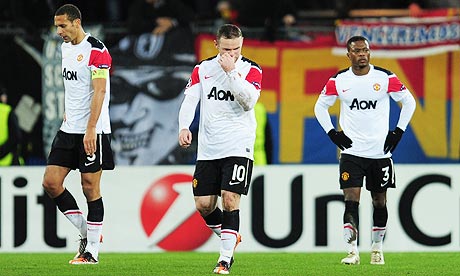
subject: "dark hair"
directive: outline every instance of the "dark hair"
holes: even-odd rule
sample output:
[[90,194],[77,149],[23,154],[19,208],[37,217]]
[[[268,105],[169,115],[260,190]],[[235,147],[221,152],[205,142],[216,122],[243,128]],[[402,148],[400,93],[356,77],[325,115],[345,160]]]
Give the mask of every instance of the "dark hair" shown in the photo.
[[231,24],[223,24],[218,30],[216,34],[216,40],[218,41],[222,38],[230,39],[242,37],[242,32],[238,26]]
[[363,41],[367,42],[368,46],[369,44],[369,43],[368,39],[363,36],[354,36],[350,38],[349,38],[347,42],[347,49],[349,52],[351,48],[351,44],[357,41]]
[[56,10],[55,15],[56,16],[63,15],[67,15],[67,19],[70,21],[72,21],[76,19],[82,19],[82,16],[80,10],[75,5],[71,4],[65,4]]

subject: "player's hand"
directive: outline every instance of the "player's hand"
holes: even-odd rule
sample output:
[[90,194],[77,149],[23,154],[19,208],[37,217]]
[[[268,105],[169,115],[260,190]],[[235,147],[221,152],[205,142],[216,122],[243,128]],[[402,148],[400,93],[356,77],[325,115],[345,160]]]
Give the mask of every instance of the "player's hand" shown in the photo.
[[224,71],[228,73],[234,69],[235,69],[235,59],[228,53],[223,53],[220,57],[218,61]]
[[90,127],[92,128],[87,128],[86,132],[83,139],[84,148],[87,155],[92,155],[96,152],[97,148],[96,142],[97,138],[96,129],[95,127]]
[[192,134],[189,129],[182,129],[179,133],[179,139],[178,137],[179,143],[179,145],[183,148],[187,148],[191,145],[192,139]]
[[384,153],[393,152],[401,139],[404,132],[403,130],[397,127],[392,131],[389,131],[386,138],[384,146]]
[[334,144],[335,144],[342,150],[350,148],[352,145],[352,141],[349,137],[345,135],[343,131],[337,131],[334,129],[333,129],[328,132],[328,135]]

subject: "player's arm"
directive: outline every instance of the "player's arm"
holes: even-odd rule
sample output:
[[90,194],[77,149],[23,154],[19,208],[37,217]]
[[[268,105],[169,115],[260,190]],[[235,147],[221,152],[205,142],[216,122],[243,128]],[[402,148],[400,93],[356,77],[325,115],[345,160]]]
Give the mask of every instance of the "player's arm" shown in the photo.
[[410,92],[400,81],[396,76],[391,76],[389,83],[389,89],[391,98],[397,102],[401,103],[401,110],[397,126],[394,130],[389,131],[385,140],[384,147],[384,153],[393,152],[401,139],[411,119],[416,107],[416,102],[414,98]]
[[103,102],[105,97],[106,89],[106,82],[109,75],[109,69],[105,68],[93,68],[91,73],[92,77],[92,82],[94,93],[91,101],[90,110],[90,114],[85,135],[83,141],[86,153],[90,155],[94,153],[97,147],[96,144],[97,135],[96,131],[96,127],[102,108]]
[[179,113],[179,136],[178,138],[180,147],[186,148],[190,146],[192,141],[192,134],[189,128],[193,121],[195,114],[196,108],[200,99],[200,98],[190,94],[186,94],[184,99],[181,105]]
[[337,96],[335,90],[335,85],[333,81],[329,81],[324,88],[322,92],[319,96],[314,108],[314,112],[317,119],[320,124],[325,131],[328,135],[332,142],[338,146],[342,150],[352,147],[352,140],[342,131],[337,131],[332,123],[331,117],[328,110],[336,102]]
[[328,109],[335,103],[337,97],[328,95],[320,94],[315,105],[314,110],[315,115],[318,121],[327,134],[330,130],[334,129]]
[[251,67],[250,71],[246,77],[247,78],[243,78],[239,72],[235,69],[234,69],[227,73],[229,80],[231,92],[234,96],[237,101],[243,108],[246,111],[253,109],[260,95],[261,83],[262,77],[262,73],[260,69],[256,67]]
[[[404,92],[406,93],[401,93],[398,95],[398,99],[397,101],[401,103],[401,107],[400,116],[398,122],[397,127],[404,131],[407,127],[415,111],[416,107],[416,103],[415,99],[409,91]],[[398,94],[396,93],[392,93],[392,98],[394,94]]]

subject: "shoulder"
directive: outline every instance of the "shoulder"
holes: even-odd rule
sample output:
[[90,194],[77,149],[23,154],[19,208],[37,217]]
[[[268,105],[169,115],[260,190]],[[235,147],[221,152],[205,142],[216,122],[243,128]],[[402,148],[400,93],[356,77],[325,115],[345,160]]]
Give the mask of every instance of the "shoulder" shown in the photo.
[[349,68],[344,68],[346,69],[342,69],[338,71],[331,77],[329,78],[332,79],[336,79],[340,77],[346,76],[347,74],[350,70]]
[[381,72],[389,76],[392,75],[394,75],[392,74],[394,73],[389,70],[378,66],[374,66],[374,70],[378,71],[376,72]]
[[89,36],[87,40],[88,42],[91,46],[91,48],[96,48],[100,50],[103,50],[105,47],[104,43],[102,42],[98,39],[92,36]]
[[339,70],[336,74],[335,74],[330,78],[336,78],[340,76],[345,76],[348,71],[349,73],[349,68],[347,68]]
[[248,63],[253,67],[257,67],[260,71],[261,69],[261,67],[255,62],[250,59],[247,58],[243,56],[242,59],[243,62]]
[[201,60],[199,63],[198,62],[196,66],[199,66],[210,62],[216,58],[217,56],[218,55],[214,56]]

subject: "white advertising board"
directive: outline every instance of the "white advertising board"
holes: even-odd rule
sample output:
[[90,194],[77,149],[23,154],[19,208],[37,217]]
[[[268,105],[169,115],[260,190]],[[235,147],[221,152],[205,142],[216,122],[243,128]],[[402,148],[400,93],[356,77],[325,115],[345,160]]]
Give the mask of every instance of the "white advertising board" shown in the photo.
[[[276,165],[254,168],[249,194],[241,200],[240,232],[244,238],[237,251],[258,252],[278,251],[287,252],[307,252],[344,251],[345,247],[342,236],[342,219],[344,206],[338,184],[338,165]],[[212,252],[218,251],[220,241],[206,226],[194,207],[191,184],[194,166],[154,166],[150,167],[118,167],[113,171],[104,172],[102,179],[102,190],[105,209],[102,252],[130,252],[195,251]],[[396,165],[397,188],[388,190],[388,207],[389,217],[384,245],[386,251],[460,251],[460,165],[431,165]],[[44,167],[1,167],[0,172],[0,252],[74,252],[77,247],[78,232],[57,209],[44,192],[41,185]],[[360,215],[360,251],[369,251],[371,242],[372,212],[371,197],[364,189],[361,194]],[[65,185],[76,198],[81,209],[86,213],[86,203],[81,191],[79,173],[71,172],[66,180]]]

